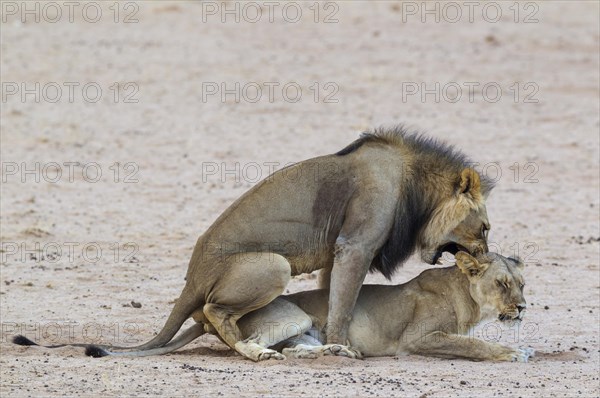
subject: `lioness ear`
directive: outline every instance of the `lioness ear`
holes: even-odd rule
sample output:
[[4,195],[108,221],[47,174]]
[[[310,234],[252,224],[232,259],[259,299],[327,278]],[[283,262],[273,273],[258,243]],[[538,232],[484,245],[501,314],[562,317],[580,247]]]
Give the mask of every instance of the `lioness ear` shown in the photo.
[[512,257],[508,257],[508,260],[512,261],[518,269],[522,270],[525,268],[525,264],[520,257],[516,256],[510,256]]
[[460,251],[455,255],[456,263],[460,270],[469,277],[469,279],[478,277],[487,269],[488,265],[487,263],[480,263],[476,258],[465,252]]
[[478,202],[481,198],[481,182],[479,174],[472,168],[466,168],[461,171],[459,189],[459,193],[469,195]]

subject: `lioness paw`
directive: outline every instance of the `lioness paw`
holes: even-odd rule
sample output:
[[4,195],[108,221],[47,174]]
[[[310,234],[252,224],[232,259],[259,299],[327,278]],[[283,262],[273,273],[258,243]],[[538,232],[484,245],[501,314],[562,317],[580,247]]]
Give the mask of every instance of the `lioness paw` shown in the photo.
[[518,348],[513,355],[512,361],[521,362],[525,363],[528,362],[529,358],[534,357],[535,353],[534,349],[533,349],[529,347],[524,347],[526,348]]
[[280,360],[284,360],[285,356],[278,352],[274,350],[266,348],[256,343],[254,339],[249,341],[240,341],[235,344],[235,348],[237,352],[246,357],[256,362],[261,361],[272,359]]
[[264,349],[258,356],[258,361],[268,360],[271,359],[280,360],[284,360],[286,359],[285,355],[282,354],[274,350],[268,349]]
[[363,357],[361,353],[357,350],[347,346],[336,344],[332,344],[323,346],[322,351],[324,355],[328,355],[343,356],[353,359],[362,359]]

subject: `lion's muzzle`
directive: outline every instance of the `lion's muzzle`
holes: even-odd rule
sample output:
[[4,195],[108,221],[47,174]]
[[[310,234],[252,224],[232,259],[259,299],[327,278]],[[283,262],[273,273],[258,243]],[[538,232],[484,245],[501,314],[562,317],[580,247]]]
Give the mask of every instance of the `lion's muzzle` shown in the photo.
[[526,308],[526,304],[518,304],[504,311],[499,314],[498,319],[503,322],[517,322],[522,320],[525,314]]

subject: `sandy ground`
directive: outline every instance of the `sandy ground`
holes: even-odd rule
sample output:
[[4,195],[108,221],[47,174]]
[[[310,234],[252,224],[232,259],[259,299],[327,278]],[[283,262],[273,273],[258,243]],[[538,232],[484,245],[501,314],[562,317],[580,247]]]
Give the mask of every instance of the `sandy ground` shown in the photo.
[[[298,22],[295,6],[261,4],[263,17],[257,21],[256,7],[233,3],[151,2],[104,4],[99,18],[94,4],[75,3],[71,22],[67,4],[27,2],[34,14],[25,14],[21,2],[2,2],[1,221],[1,396],[257,396],[599,396],[599,58],[598,3],[582,1],[531,3],[496,2],[494,8],[475,6],[471,23],[467,4],[457,2],[461,17],[445,3],[428,3],[440,16],[424,13],[421,3],[368,2],[304,3]],[[245,360],[210,336],[171,356],[136,359],[91,359],[74,347],[51,350],[11,345],[9,337],[18,332],[45,342],[74,341],[132,344],[150,339],[161,327],[183,285],[186,267],[196,239],[231,202],[274,167],[339,150],[366,128],[403,122],[457,145],[479,163],[478,168],[499,181],[488,202],[493,248],[507,255],[516,252],[526,260],[528,315],[519,330],[490,324],[478,332],[514,346],[531,346],[539,353],[530,363],[479,363],[408,356],[354,361],[342,358],[256,363]],[[393,284],[415,277],[424,267],[415,256],[396,274]],[[315,287],[314,275],[293,279],[289,292]],[[370,275],[368,281],[383,282],[382,276]],[[503,15],[495,22],[498,6]],[[462,97],[454,101],[459,86]]]

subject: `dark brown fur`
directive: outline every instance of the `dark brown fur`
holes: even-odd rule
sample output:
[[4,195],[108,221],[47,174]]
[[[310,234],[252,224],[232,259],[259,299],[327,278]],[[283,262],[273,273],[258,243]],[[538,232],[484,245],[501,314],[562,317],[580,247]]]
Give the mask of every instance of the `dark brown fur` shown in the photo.
[[[458,177],[463,169],[468,167],[472,164],[465,155],[454,148],[433,138],[427,137],[419,133],[409,133],[402,125],[389,129],[380,128],[370,132],[365,132],[356,140],[340,151],[336,155],[343,156],[353,153],[366,144],[395,145],[407,146],[416,156],[427,160],[416,162],[413,168],[412,178],[406,180],[407,188],[402,194],[398,201],[393,228],[383,247],[379,250],[370,267],[371,272],[381,272],[389,281],[397,268],[409,257],[414,253],[417,248],[419,238],[430,217],[433,210],[439,203],[423,200],[427,195],[423,188],[424,182],[430,180],[430,175],[454,170],[457,177],[453,184],[458,188],[460,181]],[[482,176],[482,193],[486,196],[493,187],[493,183],[489,178]]]

